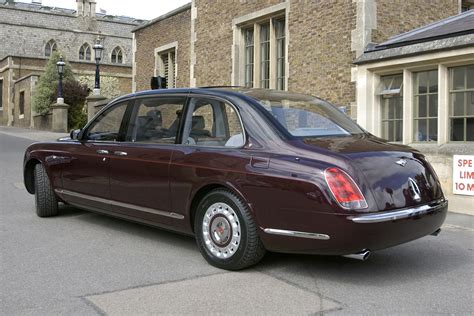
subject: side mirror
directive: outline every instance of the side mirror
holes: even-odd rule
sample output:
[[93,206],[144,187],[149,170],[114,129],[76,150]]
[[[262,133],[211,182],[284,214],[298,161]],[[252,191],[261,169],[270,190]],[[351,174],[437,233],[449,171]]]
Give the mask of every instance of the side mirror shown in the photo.
[[77,130],[71,130],[70,134],[70,138],[73,140],[78,140],[79,135],[81,131],[80,129],[75,129]]

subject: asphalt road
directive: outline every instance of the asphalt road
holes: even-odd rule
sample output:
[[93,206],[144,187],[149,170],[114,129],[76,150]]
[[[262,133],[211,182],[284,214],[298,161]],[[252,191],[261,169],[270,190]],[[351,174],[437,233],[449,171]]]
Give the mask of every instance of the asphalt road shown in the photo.
[[83,315],[109,314],[113,315],[152,314],[329,314],[470,314],[474,314],[474,225],[472,216],[450,213],[439,237],[429,236],[407,244],[375,253],[365,262],[338,257],[268,254],[258,266],[238,273],[227,272],[209,266],[200,255],[193,239],[65,206],[61,206],[60,217],[41,219],[34,214],[34,198],[25,191],[22,182],[22,162],[24,150],[31,141],[6,135],[0,133],[0,315],[50,315],[54,314]]

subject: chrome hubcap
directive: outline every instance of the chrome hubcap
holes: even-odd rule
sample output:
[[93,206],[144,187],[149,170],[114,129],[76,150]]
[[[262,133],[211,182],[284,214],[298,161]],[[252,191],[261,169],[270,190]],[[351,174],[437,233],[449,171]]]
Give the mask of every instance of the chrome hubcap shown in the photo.
[[234,210],[227,203],[215,203],[207,209],[203,219],[202,228],[202,233],[205,244],[208,250],[215,256],[222,259],[229,258],[235,254],[239,246],[241,238],[241,231],[238,217]]

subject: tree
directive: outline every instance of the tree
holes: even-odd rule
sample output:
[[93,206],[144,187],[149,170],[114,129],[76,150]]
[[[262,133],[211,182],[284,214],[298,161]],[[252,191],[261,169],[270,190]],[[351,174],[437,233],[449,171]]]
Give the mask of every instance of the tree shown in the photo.
[[89,90],[86,86],[75,80],[71,81],[65,82],[63,86],[63,94],[65,103],[69,105],[68,112],[68,130],[83,128],[87,122],[87,114],[84,107],[86,99],[89,94]]
[[[54,101],[57,95],[56,93],[58,85],[59,80],[59,76],[56,63],[60,60],[60,53],[54,51],[45,67],[45,72],[41,75],[36,86],[33,101],[33,108],[37,113],[41,114],[45,114],[49,112]],[[64,70],[63,81],[66,85],[67,82],[75,81],[75,80],[70,64],[65,60],[66,64]]]

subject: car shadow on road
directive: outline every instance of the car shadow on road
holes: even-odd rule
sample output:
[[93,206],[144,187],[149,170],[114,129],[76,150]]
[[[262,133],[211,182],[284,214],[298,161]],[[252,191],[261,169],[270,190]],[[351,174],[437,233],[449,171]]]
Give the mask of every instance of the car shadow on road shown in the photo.
[[188,250],[193,249],[198,252],[194,238],[189,236],[170,231],[164,229],[146,225],[103,214],[88,211],[69,205],[60,205],[59,217],[78,217],[74,219],[85,222],[89,225],[97,225],[120,233],[132,235],[135,237],[146,238],[150,240],[155,240],[161,243],[166,243],[171,246],[185,248]]
[[89,213],[88,211],[77,208],[73,206],[60,203],[59,204],[59,216],[62,217],[72,217],[84,215]]
[[[338,282],[355,285],[364,285],[381,286],[389,284],[403,283],[409,280],[420,280],[447,273],[464,265],[472,265],[472,256],[466,246],[456,243],[449,231],[437,237],[428,236],[402,245],[372,253],[368,260],[363,261],[337,256],[329,256],[286,254],[268,252],[260,263],[252,269],[283,279],[291,276],[296,279],[302,279],[310,277],[333,282]],[[195,242],[194,238],[161,229],[79,209],[68,205],[62,205],[60,211],[60,216],[70,217],[77,216],[72,220],[85,222],[89,225],[96,225],[106,229],[129,235],[133,238],[145,238],[159,244],[186,251],[199,252]],[[202,265],[208,264],[203,260]]]
[[356,285],[382,286],[392,284],[403,283],[408,281],[421,280],[446,274],[465,265],[472,265],[472,255],[469,250],[450,242],[449,238],[437,237],[426,237],[412,242],[372,253],[368,260],[363,261],[337,256],[298,255],[292,254],[268,253],[256,269],[275,276],[284,275],[291,275],[303,278],[312,277],[317,279]]

